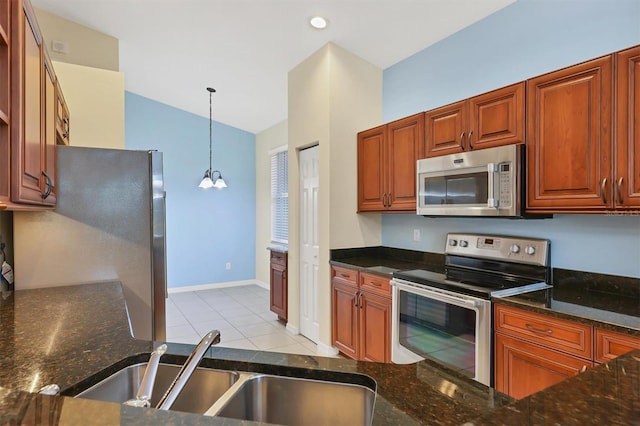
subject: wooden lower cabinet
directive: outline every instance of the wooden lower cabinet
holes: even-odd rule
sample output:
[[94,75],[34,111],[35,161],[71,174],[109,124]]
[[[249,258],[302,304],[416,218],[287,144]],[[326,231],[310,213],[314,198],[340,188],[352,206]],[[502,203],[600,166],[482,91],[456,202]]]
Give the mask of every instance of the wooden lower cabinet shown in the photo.
[[358,305],[359,291],[356,287],[334,282],[332,285],[332,344],[337,348],[345,355],[354,359],[358,359],[359,340],[358,315],[359,309]]
[[592,362],[581,358],[569,355],[518,339],[496,333],[495,340],[495,388],[500,391],[515,398],[520,399],[578,374],[587,368],[593,366]]
[[595,359],[596,363],[601,363],[609,361],[634,349],[640,349],[640,337],[636,337],[607,330],[596,328],[595,333],[595,340],[596,344]]
[[374,279],[367,278],[363,280],[359,277],[372,275],[343,268],[332,267],[332,343],[342,354],[353,359],[377,362],[391,362],[391,301],[390,292],[387,296],[382,289],[374,286],[375,290],[366,290],[361,287],[386,280],[379,276]]
[[390,339],[391,321],[391,300],[368,292],[361,292],[360,297],[359,309],[360,319],[360,355],[359,359],[367,361],[382,362],[390,362],[390,352],[391,344]]
[[640,336],[606,330],[576,321],[552,317],[539,313],[503,305],[497,303],[494,307],[495,318],[494,322],[495,332],[494,339],[495,389],[518,399],[522,398],[578,374],[595,365],[609,361],[634,349],[640,349]]
[[270,270],[270,310],[278,315],[280,319],[287,321],[288,315],[288,297],[287,274],[287,253],[275,251],[271,251]]

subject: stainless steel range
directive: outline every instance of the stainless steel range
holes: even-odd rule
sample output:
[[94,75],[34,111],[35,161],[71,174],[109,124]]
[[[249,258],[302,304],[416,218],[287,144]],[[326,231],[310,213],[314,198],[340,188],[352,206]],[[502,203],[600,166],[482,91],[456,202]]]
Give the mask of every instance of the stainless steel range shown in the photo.
[[392,360],[396,363],[412,363],[428,357],[472,377],[476,380],[487,385],[491,384],[492,309],[491,298],[512,295],[547,288],[551,282],[550,253],[550,240],[508,236],[450,233],[447,237],[445,252],[445,274],[437,273],[422,269],[399,271],[393,273],[392,344]]

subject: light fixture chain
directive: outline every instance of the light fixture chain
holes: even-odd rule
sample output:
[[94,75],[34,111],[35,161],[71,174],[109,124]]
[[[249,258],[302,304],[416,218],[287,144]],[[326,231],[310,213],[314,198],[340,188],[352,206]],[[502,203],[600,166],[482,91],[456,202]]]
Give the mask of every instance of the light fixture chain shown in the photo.
[[209,87],[208,89],[210,94],[210,109],[209,114],[210,112],[209,129],[209,146],[210,150],[209,163],[209,170],[211,174],[212,166],[212,90],[209,90]]

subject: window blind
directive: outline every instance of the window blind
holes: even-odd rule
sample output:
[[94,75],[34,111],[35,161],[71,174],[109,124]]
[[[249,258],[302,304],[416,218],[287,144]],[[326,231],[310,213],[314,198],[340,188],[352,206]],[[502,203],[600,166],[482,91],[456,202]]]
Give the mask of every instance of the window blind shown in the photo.
[[288,243],[288,151],[284,150],[272,154],[271,159],[271,241],[286,244]]

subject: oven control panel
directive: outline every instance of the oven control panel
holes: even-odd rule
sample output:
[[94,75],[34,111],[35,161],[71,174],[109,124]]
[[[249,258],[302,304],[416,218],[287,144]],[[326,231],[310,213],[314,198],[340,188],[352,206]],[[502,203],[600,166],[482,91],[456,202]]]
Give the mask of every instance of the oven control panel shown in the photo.
[[550,241],[545,239],[526,238],[510,236],[451,233],[447,235],[447,242],[445,250],[445,254],[498,260],[547,266],[549,261],[549,257]]

